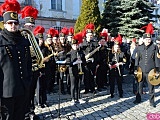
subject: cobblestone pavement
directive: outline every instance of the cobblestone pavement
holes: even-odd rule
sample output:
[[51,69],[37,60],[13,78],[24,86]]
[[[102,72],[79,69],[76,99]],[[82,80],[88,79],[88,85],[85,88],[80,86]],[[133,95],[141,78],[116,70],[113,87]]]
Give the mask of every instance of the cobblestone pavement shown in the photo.
[[[36,106],[35,113],[43,120],[60,120],[58,119],[65,120],[147,120],[147,117],[146,117],[148,113],[159,113],[160,115],[160,87],[158,86],[155,87],[155,91],[156,95],[155,99],[156,103],[156,108],[154,108],[150,107],[148,99],[149,99],[148,90],[142,97],[142,102],[136,105],[132,103],[135,99],[135,95],[133,93],[132,80],[133,82],[133,76],[129,75],[131,76],[126,76],[124,77],[123,86],[124,93],[123,98],[119,98],[119,95],[116,93],[114,98],[111,98],[109,94],[109,88],[106,89],[101,92],[98,92],[94,95],[90,93],[86,95],[82,94],[81,94],[84,101],[86,101],[86,102],[82,104],[78,103],[74,105],[71,105],[71,99],[69,94],[63,95],[59,95],[59,94],[55,92],[47,95],[48,99],[47,103],[48,103],[49,107],[44,108],[40,108]],[[60,98],[60,103],[59,100],[59,96]]]

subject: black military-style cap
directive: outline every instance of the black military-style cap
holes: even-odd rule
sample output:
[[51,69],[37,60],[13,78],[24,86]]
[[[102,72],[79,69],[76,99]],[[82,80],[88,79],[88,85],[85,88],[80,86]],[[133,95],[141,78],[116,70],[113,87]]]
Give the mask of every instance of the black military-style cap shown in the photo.
[[78,40],[74,39],[72,40],[72,44],[78,44]]
[[146,32],[143,36],[143,39],[147,38],[151,38],[151,34],[147,33]]
[[30,23],[31,24],[35,24],[35,19],[32,17],[26,17],[25,20],[25,24]]
[[19,22],[18,18],[18,14],[14,12],[10,11],[9,12],[5,12],[3,15],[3,20],[5,24],[8,20],[13,20]]
[[59,36],[60,37],[65,37],[65,34],[64,33],[60,33]]

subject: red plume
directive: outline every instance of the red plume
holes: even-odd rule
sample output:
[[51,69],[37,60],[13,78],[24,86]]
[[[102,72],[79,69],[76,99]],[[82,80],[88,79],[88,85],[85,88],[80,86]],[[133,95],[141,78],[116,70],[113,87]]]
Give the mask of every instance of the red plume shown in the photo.
[[54,33],[54,29],[52,28],[50,28],[47,32],[47,34],[50,34],[53,38]]
[[89,29],[94,30],[95,28],[94,24],[90,23],[91,24],[87,24],[85,27],[85,29]]
[[74,29],[75,28],[71,27],[69,29],[69,34],[73,34],[72,35],[74,34]]
[[86,30],[85,29],[81,32],[82,34],[83,39],[86,35]]
[[22,18],[29,17],[34,17],[32,18],[36,19],[38,15],[38,10],[37,9],[32,7],[33,6],[27,6],[23,8],[21,12],[22,16],[21,15]]
[[141,30],[146,28],[145,32],[146,30],[146,33],[151,34],[155,33],[154,32],[154,29],[152,23],[150,22],[147,26],[143,26],[141,29]]
[[4,12],[11,11],[13,11],[17,13],[20,13],[20,5],[18,1],[16,0],[5,0],[5,1],[0,7],[0,15],[2,16]]
[[40,26],[37,26],[33,31],[33,32],[35,36],[40,33],[42,33],[42,35],[45,31],[44,27]]
[[119,33],[117,37],[116,37],[114,41],[119,43],[120,45],[122,42],[122,38],[120,34]]
[[63,29],[62,27],[61,33],[65,33],[63,34],[68,35],[69,31],[68,28],[64,27]]
[[80,33],[75,34],[73,38],[73,39],[78,40],[78,44],[82,43],[83,39],[82,34],[82,32],[78,32]]
[[107,40],[108,33],[107,29],[104,28],[100,34],[101,37],[105,37],[105,40]]
[[59,35],[59,34],[58,30],[54,29],[53,36],[54,37],[58,37]]

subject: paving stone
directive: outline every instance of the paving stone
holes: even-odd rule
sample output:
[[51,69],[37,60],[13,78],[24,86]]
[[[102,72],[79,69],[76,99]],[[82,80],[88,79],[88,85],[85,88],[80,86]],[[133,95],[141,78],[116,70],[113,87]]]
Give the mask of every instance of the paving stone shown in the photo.
[[[137,105],[133,104],[134,99],[135,101],[135,96],[132,92],[132,82],[130,78],[134,77],[130,75],[124,78],[123,88],[124,92],[124,97],[120,99],[118,94],[116,93],[114,98],[113,99],[106,93],[110,90],[102,90],[104,91],[98,93],[93,96],[93,94],[85,94],[87,95],[82,94],[82,98],[87,102],[83,104],[70,105],[71,98],[69,94],[64,95],[60,95],[60,108],[61,120],[65,120],[69,119],[74,120],[146,120],[146,117],[148,113],[160,113],[160,102],[159,104],[160,98],[160,87],[158,86],[155,87],[156,99],[157,108],[151,108],[149,105],[149,95],[147,94],[143,95],[142,98],[142,103],[141,103]],[[36,105],[35,113],[39,116],[41,120],[59,120],[58,116],[59,110],[58,106],[59,102],[59,94],[54,91],[56,93],[47,94],[47,104],[50,106],[42,109]],[[84,90],[80,91],[84,93]],[[63,117],[66,116],[68,117]]]

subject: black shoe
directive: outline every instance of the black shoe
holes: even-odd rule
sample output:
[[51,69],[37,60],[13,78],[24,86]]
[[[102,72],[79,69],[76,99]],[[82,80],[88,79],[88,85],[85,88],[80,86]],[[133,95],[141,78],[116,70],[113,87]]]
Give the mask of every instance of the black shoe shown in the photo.
[[154,108],[156,108],[156,105],[154,103],[150,103],[150,106]]
[[99,88],[96,90],[100,92],[103,90]]
[[114,98],[114,96],[115,95],[111,94],[111,98]]
[[121,98],[123,98],[123,95],[121,94],[118,96]]
[[138,104],[142,101],[138,101],[137,100],[133,101],[134,104]]
[[39,106],[41,106],[41,108],[45,108],[45,105],[43,104]]
[[88,94],[89,92],[90,91],[86,91],[82,94]]
[[97,91],[94,90],[90,91],[91,93],[96,94],[96,92]]

